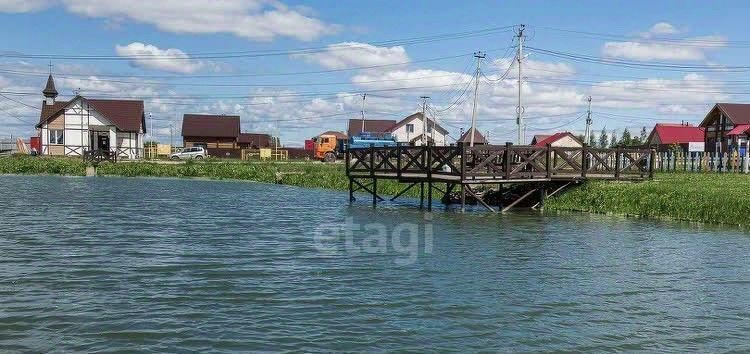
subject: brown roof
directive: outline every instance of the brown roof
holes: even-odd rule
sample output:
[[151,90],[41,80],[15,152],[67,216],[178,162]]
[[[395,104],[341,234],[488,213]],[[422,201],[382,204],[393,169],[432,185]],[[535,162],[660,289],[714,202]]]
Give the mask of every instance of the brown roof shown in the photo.
[[143,101],[137,100],[117,100],[89,99],[78,96],[70,101],[58,101],[51,105],[46,105],[43,101],[38,127],[46,121],[59,113],[63,110],[72,102],[79,98],[88,103],[91,108],[106,118],[121,131],[132,132],[146,131],[145,122],[144,106]]
[[721,111],[734,125],[743,124],[750,124],[750,104],[724,103],[717,103],[708,113],[704,119],[700,126],[705,126],[705,124],[716,110]]
[[183,115],[182,137],[208,137],[231,138],[238,138],[240,134],[240,116],[211,115],[189,114]]
[[[391,127],[396,124],[396,120],[387,120],[369,119],[365,119],[365,132],[382,133],[389,132]],[[362,131],[362,119],[349,119],[348,134],[350,137],[359,135]]]
[[[474,130],[474,143],[477,144],[488,144],[488,142],[484,136],[478,130]],[[472,130],[470,127],[456,142],[470,143],[471,136],[469,134]]]
[[[415,119],[422,120],[422,112],[418,112],[408,116],[391,127],[388,131],[392,132],[404,125]],[[427,120],[428,124],[433,124],[434,128],[441,132],[441,134],[446,134],[447,130],[442,127],[433,120],[428,117]]]
[[247,144],[256,147],[261,148],[265,148],[273,146],[273,141],[272,137],[268,134],[254,133],[240,133],[237,139],[237,143],[242,144]]

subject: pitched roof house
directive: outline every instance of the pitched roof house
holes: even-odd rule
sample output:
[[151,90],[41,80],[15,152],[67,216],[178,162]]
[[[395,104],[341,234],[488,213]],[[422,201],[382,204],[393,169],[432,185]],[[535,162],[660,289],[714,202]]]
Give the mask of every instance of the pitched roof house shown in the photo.
[[423,142],[431,142],[436,145],[446,145],[448,131],[441,126],[434,120],[428,117],[426,119],[420,111],[407,117],[391,126],[388,130],[396,139],[396,141],[406,143],[417,145],[422,145]]
[[722,103],[717,103],[707,114],[699,126],[703,128],[705,132],[704,137],[706,151],[711,152],[724,152],[728,151],[746,143],[748,139],[747,129],[746,126],[750,125],[750,104]]
[[704,128],[678,123],[674,124],[666,123],[657,123],[647,138],[647,145],[656,147],[660,151],[670,150],[673,146],[679,146],[687,151],[689,143],[704,142],[705,136]]
[[274,139],[269,134],[253,133],[240,133],[237,139],[237,143],[239,148],[248,149],[253,149],[270,148],[274,147]]
[[[474,130],[474,144],[477,145],[484,145],[488,144],[488,142],[486,138],[482,135],[480,131],[476,130]],[[471,136],[470,133],[472,130],[472,128],[469,128],[457,141],[457,142],[461,142],[466,144],[470,144],[471,140]]]
[[[532,145],[539,147],[544,147],[548,144],[555,147],[582,147],[583,144],[578,137],[569,132],[559,132],[552,135],[547,136],[543,135],[534,136],[536,137],[532,140]],[[537,138],[542,139],[537,141]]]
[[143,156],[143,137],[146,132],[144,106],[143,101],[135,100],[91,99],[78,95],[68,101],[55,101],[58,95],[52,75],[49,75],[43,94],[45,98],[42,104],[39,122],[36,126],[40,133],[41,147],[41,154],[48,155],[82,156],[86,151],[103,150],[116,154],[120,158],[136,159]]
[[362,119],[350,119],[348,123],[348,136],[351,137],[360,135],[363,131],[373,133],[383,133],[390,132],[390,128],[394,126],[397,123],[396,120],[370,119],[364,119],[364,124]]

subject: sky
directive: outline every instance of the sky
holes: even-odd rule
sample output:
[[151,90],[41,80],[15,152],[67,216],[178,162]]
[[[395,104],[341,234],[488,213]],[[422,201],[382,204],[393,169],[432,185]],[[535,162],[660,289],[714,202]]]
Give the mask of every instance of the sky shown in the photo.
[[[592,98],[592,131],[621,134],[625,128],[635,135],[659,122],[699,124],[714,102],[747,102],[750,91],[747,59],[750,45],[746,15],[750,4],[738,1],[478,1],[311,1],[231,0],[217,1],[177,0],[116,2],[91,0],[0,0],[0,32],[5,34],[0,45],[0,137],[35,135],[45,81],[51,68],[61,100],[73,97],[143,99],[148,117],[149,139],[179,143],[182,115],[188,113],[240,115],[243,131],[278,135],[285,146],[302,146],[305,140],[327,130],[346,131],[348,119],[362,117],[363,100],[365,118],[399,120],[422,109],[422,96],[429,96],[426,111],[448,130],[453,139],[470,126],[475,90],[477,127],[493,143],[515,142],[518,95],[517,31],[524,24],[521,95],[527,143],[535,135],[567,130],[581,135],[585,128],[588,96]],[[483,52],[477,89],[477,51]]]

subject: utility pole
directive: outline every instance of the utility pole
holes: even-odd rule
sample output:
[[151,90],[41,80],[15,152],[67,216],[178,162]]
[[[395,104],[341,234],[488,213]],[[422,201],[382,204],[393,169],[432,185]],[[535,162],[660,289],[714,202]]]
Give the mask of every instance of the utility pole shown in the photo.
[[518,38],[518,48],[517,52],[518,72],[518,96],[517,119],[517,125],[518,131],[517,144],[522,145],[524,144],[523,119],[522,92],[522,65],[523,57],[524,31],[525,27],[523,24],[519,27],[517,36]]
[[366,93],[363,93],[362,96],[362,108],[361,112],[362,116],[362,121],[361,132],[364,132],[365,130],[365,107]]
[[150,128],[149,126],[150,135],[152,142],[154,141],[153,122],[152,114],[153,113],[149,112],[149,116]]
[[174,122],[170,121],[170,153],[172,152],[171,149],[173,148],[174,144],[173,124],[173,123]]
[[592,123],[591,114],[591,105],[592,99],[590,95],[587,100],[588,102],[588,106],[586,124],[584,139],[584,144],[588,144],[590,139],[590,131]]
[[481,60],[485,58],[485,53],[479,51],[474,53],[474,57],[477,58],[477,67],[475,75],[475,84],[474,101],[472,111],[471,125],[470,132],[470,147],[474,147],[474,139],[476,128],[476,114],[478,94],[479,82],[479,77],[481,73]]
[[422,145],[426,145],[427,123],[426,110],[427,100],[431,98],[428,96],[423,96],[419,97],[423,100],[422,107],[422,114],[423,128],[421,142],[422,140]]

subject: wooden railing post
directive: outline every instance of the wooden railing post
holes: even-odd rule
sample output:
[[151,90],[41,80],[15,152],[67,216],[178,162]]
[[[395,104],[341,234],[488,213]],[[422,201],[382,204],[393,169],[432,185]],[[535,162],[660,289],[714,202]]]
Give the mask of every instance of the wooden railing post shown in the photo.
[[582,178],[586,178],[588,167],[588,148],[586,143],[585,142],[582,146],[582,154],[581,156],[582,160],[581,164],[582,168],[581,175]]
[[428,141],[427,146],[427,167],[428,197],[427,204],[428,202],[428,211],[431,211],[432,207],[433,186],[432,177],[432,157],[433,143]]
[[510,180],[511,176],[511,161],[512,145],[514,145],[510,142],[506,142],[504,158],[505,158],[504,162],[505,178],[506,180]]
[[[350,169],[351,159],[349,146],[350,145],[346,144],[344,146],[345,157],[346,167],[346,175],[349,176],[350,176]],[[244,149],[243,151],[243,155],[246,153]]]
[[547,151],[546,152],[546,163],[545,161],[546,177],[549,179],[553,178],[552,177],[552,160],[553,156],[552,147],[550,143],[546,144]]
[[[460,169],[461,180],[462,182],[465,178],[466,161],[465,157],[465,147],[463,142],[458,142],[458,146],[460,153],[460,162],[461,160]],[[463,186],[461,183],[461,188],[463,188]]]
[[397,154],[397,176],[400,180],[402,173],[401,169],[402,161],[402,157],[401,159],[402,151],[402,144],[401,142],[397,142],[396,148]]
[[620,177],[621,156],[621,151],[620,147],[617,147],[615,153],[615,178],[617,181]]
[[649,173],[649,178],[652,179],[653,179],[655,167],[656,159],[656,151],[655,149],[651,149],[650,154]]
[[375,168],[374,148],[374,144],[370,144],[370,167],[370,175],[373,176],[374,176]]

